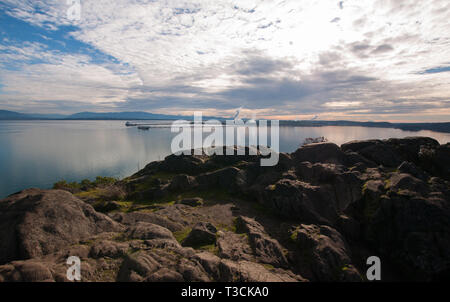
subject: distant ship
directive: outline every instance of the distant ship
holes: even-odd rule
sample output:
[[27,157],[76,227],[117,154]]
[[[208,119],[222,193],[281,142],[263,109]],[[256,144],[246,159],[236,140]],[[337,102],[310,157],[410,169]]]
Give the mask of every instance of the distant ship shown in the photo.
[[141,130],[148,130],[151,128],[148,126],[139,126],[138,129]]
[[126,122],[126,124],[125,124],[127,127],[136,126],[138,125],[135,123],[130,122]]

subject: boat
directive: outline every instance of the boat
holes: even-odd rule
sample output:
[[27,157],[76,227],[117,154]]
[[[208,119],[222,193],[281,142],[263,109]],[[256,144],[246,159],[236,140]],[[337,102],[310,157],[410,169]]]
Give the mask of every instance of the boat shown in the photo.
[[145,130],[145,131],[150,129],[150,127],[148,126],[138,126],[138,129],[141,130]]
[[137,124],[136,123],[128,122],[130,121],[126,122],[125,126],[126,125],[128,127],[137,126]]

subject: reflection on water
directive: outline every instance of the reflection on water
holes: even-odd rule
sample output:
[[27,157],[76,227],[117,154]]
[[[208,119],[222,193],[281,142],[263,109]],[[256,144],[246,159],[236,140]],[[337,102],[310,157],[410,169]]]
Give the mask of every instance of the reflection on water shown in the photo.
[[[125,127],[123,121],[0,121],[0,198],[28,187],[50,188],[54,182],[63,179],[70,181],[79,181],[85,178],[92,179],[99,175],[105,176],[122,177],[129,176],[152,161],[161,160],[170,153],[171,140],[174,135],[170,132],[170,128],[152,128],[148,131],[140,131],[134,127]],[[450,135],[428,131],[410,132],[394,129],[387,129],[356,127],[322,127],[318,128],[286,127],[280,127],[280,152],[294,152],[306,138],[324,136],[330,141],[340,144],[353,140],[362,139],[401,137],[412,136],[428,136],[433,137],[441,143],[450,142]]]

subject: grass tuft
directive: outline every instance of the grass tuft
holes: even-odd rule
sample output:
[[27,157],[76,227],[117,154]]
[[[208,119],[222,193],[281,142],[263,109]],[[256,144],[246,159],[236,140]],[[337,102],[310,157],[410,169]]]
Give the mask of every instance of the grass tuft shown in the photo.
[[180,243],[188,236],[192,229],[191,228],[187,228],[182,230],[174,232],[173,234],[176,240]]

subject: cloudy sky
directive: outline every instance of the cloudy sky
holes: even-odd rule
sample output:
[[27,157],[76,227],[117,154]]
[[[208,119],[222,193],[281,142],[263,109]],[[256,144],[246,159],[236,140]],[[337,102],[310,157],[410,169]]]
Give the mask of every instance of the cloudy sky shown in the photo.
[[79,21],[77,17],[77,0],[2,0],[0,4],[0,109],[42,113],[72,113],[82,111],[145,111],[159,113],[191,114],[195,110],[210,115],[232,115],[237,107],[243,107],[244,114],[256,113],[258,117],[268,117],[284,119],[341,119],[385,121],[450,121],[450,2],[446,0],[228,0],[81,0]]

